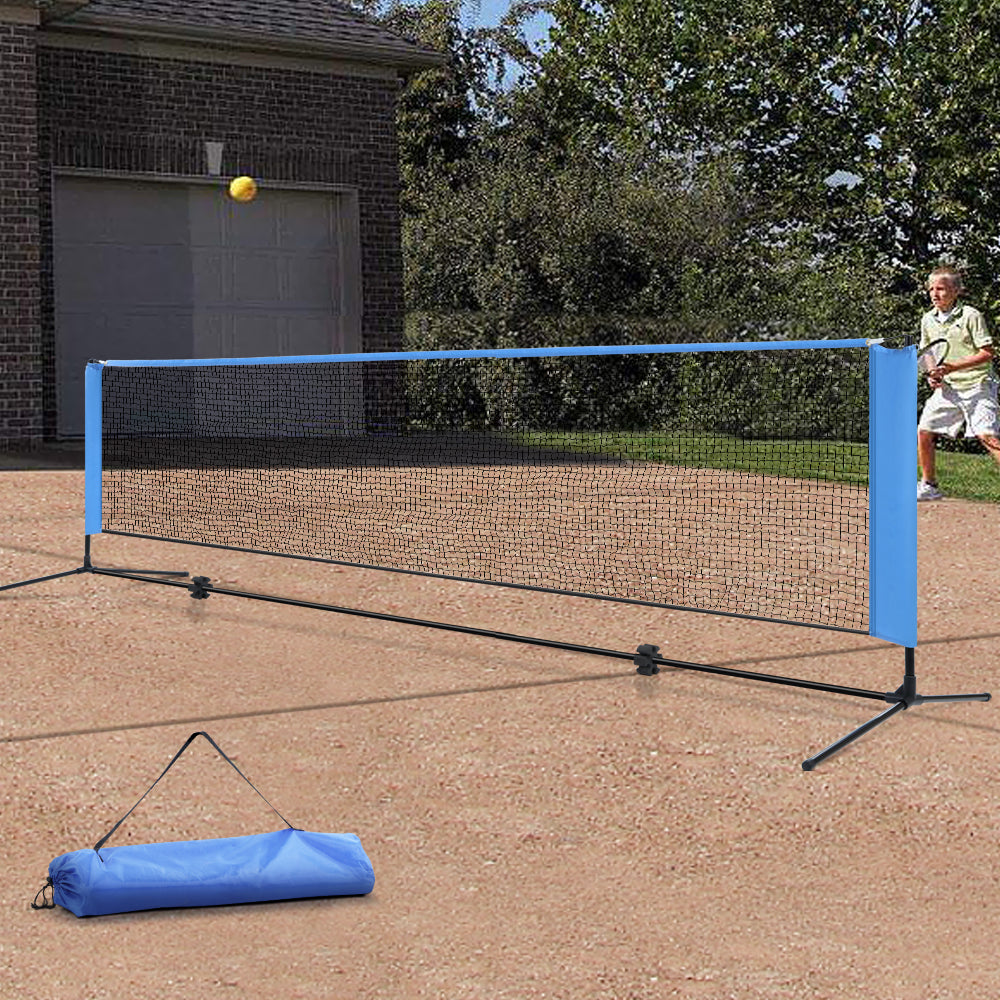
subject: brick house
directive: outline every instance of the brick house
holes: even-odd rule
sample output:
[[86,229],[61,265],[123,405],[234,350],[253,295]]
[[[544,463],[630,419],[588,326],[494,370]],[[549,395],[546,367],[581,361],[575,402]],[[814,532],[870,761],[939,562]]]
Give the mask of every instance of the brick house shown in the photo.
[[[23,445],[82,434],[82,374],[88,358],[222,357],[383,350],[400,344],[403,316],[395,104],[402,76],[441,61],[439,55],[382,28],[338,2],[314,0],[0,0],[0,444]],[[240,206],[225,195],[228,179],[245,172],[261,184],[257,200]]]

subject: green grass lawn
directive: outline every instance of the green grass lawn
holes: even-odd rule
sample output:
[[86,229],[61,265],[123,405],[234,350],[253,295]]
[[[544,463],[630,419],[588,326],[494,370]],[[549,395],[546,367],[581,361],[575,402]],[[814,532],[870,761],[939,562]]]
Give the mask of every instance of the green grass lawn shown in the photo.
[[[694,468],[717,468],[780,476],[841,482],[866,486],[868,479],[868,451],[865,443],[764,440],[749,440],[712,434],[668,433],[528,432],[517,436],[519,443],[542,448],[594,454]],[[952,497],[1000,503],[1000,470],[986,454],[969,454],[938,450],[938,481],[946,494]]]
[[987,502],[1000,503],[1000,470],[991,458],[986,454],[972,454],[946,451],[939,449],[936,458],[938,484],[946,496]]
[[868,473],[867,445],[860,443],[765,440],[749,440],[716,434],[668,433],[647,434],[622,432],[529,432],[518,436],[520,443],[535,447],[613,456],[617,458],[653,462],[690,468],[713,468],[799,478],[816,479],[866,485]]

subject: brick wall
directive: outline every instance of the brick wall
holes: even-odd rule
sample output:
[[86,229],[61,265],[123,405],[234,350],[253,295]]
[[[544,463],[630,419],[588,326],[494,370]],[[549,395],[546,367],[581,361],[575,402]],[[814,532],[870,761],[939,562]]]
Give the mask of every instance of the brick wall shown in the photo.
[[36,443],[42,435],[39,262],[39,209],[36,166],[37,154],[36,120],[37,98],[35,71],[35,26],[0,21],[0,446]]
[[397,349],[402,339],[403,309],[398,163],[394,121],[398,82],[392,79],[225,65],[41,47],[38,52],[42,258],[42,316],[47,434],[54,433],[54,335],[52,267],[51,171],[53,166],[175,174],[205,174],[204,140],[224,141],[223,174],[248,173],[265,179],[350,184],[359,188],[363,301],[362,337],[364,350]]

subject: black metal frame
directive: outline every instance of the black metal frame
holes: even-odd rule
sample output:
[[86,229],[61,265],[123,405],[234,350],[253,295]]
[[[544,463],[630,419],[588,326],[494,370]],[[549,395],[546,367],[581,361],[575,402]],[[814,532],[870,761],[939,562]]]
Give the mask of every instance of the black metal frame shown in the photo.
[[0,592],[70,576],[86,573],[187,589],[192,599],[207,599],[212,593],[316,610],[320,610],[402,624],[419,626],[542,647],[630,660],[640,675],[651,676],[659,673],[663,666],[761,682],[777,684],[890,703],[890,707],[802,763],[802,770],[811,771],[822,762],[896,714],[910,707],[930,703],[947,703],[991,700],[990,693],[925,696],[917,693],[914,648],[904,647],[904,678],[900,687],[889,693],[727,667],[676,660],[659,655],[660,647],[649,644],[640,645],[634,653],[535,637],[525,636],[451,623],[445,623],[347,607],[213,586],[209,577],[199,576],[191,577],[187,571],[121,569],[94,566],[91,555],[91,536],[86,535],[83,565],[71,570],[0,586]]

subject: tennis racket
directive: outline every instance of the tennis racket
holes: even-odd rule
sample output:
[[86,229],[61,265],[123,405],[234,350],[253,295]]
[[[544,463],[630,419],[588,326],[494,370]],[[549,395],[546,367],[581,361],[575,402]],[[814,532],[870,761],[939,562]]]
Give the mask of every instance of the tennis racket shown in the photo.
[[928,378],[929,383],[936,388],[941,382],[941,378],[933,379],[931,373],[946,361],[950,346],[948,340],[943,337],[932,341],[918,352],[917,356],[919,368]]

